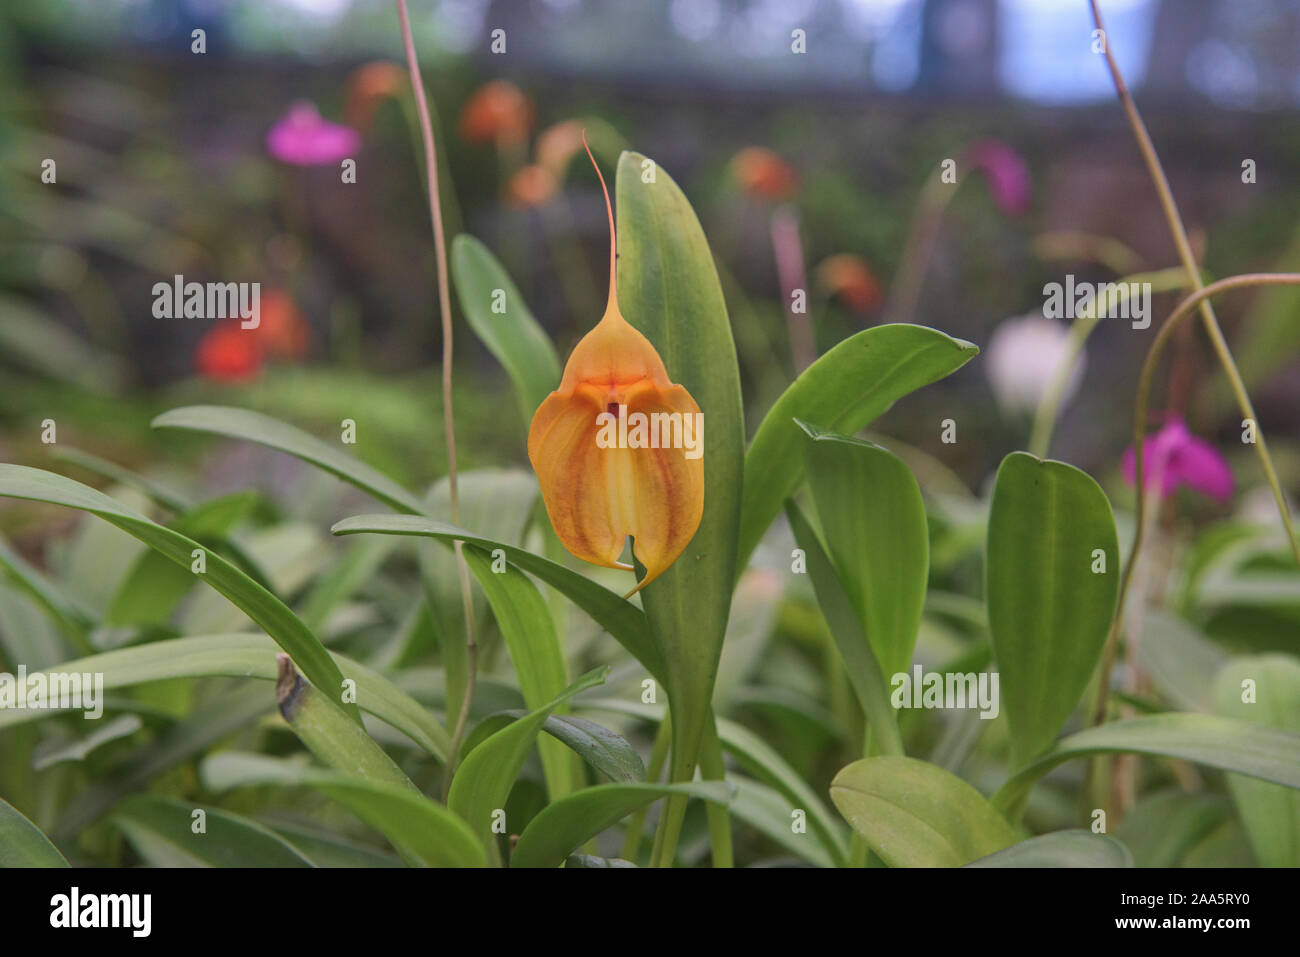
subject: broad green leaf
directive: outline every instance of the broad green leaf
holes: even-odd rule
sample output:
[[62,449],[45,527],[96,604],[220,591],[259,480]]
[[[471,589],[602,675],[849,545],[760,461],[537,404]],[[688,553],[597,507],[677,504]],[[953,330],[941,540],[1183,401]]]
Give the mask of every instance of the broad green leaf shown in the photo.
[[1088,830],[1076,829],[1056,832],[1027,839],[1002,850],[976,860],[965,866],[976,868],[1125,868],[1133,866],[1133,858],[1123,843],[1105,834],[1094,834]]
[[1115,609],[1120,567],[1117,533],[1111,507],[1104,493],[1089,475],[1067,464],[1018,452],[1007,455],[998,471],[990,509],[986,566],[988,614],[1003,703],[1011,731],[1013,762],[1019,766],[1051,746],[1087,686],[1103,648]]
[[[737,546],[745,438],[739,370],[725,302],[709,245],[688,200],[666,171],[641,154],[625,151],[619,161],[616,185],[618,220],[618,296],[621,313],[654,344],[672,381],[686,387],[704,415],[704,515],[693,539],[671,567],[642,591],[642,605],[664,662],[664,677],[672,711],[671,781],[690,781],[709,717],[714,681],[727,625],[732,592],[737,575]],[[684,801],[669,801],[670,815],[680,817]]]
[[23,815],[5,801],[0,798],[0,868],[55,867],[68,867],[68,862],[49,839]]
[[259,755],[225,751],[207,757],[200,766],[200,775],[206,787],[216,791],[265,784],[311,787],[346,807],[367,824],[384,835],[403,856],[414,863],[434,867],[465,867],[484,866],[485,860],[482,845],[466,824],[446,808],[408,789],[350,777],[331,771],[324,771]]
[[[1215,711],[1221,715],[1300,733],[1300,661],[1290,656],[1274,654],[1232,659],[1223,667],[1214,682]],[[1300,791],[1236,775],[1228,775],[1228,784],[1256,857],[1266,867],[1300,867]]]
[[814,362],[790,385],[761,422],[745,456],[743,501],[737,566],[743,568],[766,530],[799,485],[805,463],[799,449],[804,438],[793,419],[815,422],[826,428],[850,434],[866,427],[901,397],[954,372],[979,352],[975,345],[922,326],[907,324],[888,324],[867,329],[844,340]]
[[[84,510],[101,518],[185,567],[191,567],[195,550],[205,552],[206,572],[196,575],[242,610],[283,648],[312,683],[328,692],[342,688],[342,674],[319,641],[280,599],[218,555],[202,548],[190,538],[156,523],[95,490],[53,473],[17,465],[0,465],[0,495],[49,503]],[[341,706],[359,724],[360,718],[356,705]]]
[[401,866],[401,860],[391,853],[312,827],[276,820],[268,825],[273,831],[286,839],[317,867],[337,867],[358,868],[381,867],[389,868]]
[[890,701],[889,686],[863,629],[862,619],[851,604],[816,532],[794,502],[788,500],[786,510],[796,541],[804,552],[809,576],[833,639],[843,659],[848,677],[873,733],[873,745],[885,754],[902,755],[904,750],[897,722],[897,714]]
[[[165,679],[225,676],[276,680],[275,645],[263,635],[235,634],[172,639],[116,650],[61,664],[50,671],[102,674],[104,691]],[[397,728],[439,760],[445,760],[450,744],[448,733],[416,700],[378,673],[343,655],[331,654],[343,674],[355,681],[357,701],[361,709]],[[56,709],[0,709],[0,728],[56,714]],[[265,694],[268,711],[273,701],[269,692]]]
[[524,299],[504,269],[483,243],[468,234],[461,234],[452,239],[450,267],[462,312],[477,336],[507,371],[515,388],[524,423],[529,423],[536,409],[560,381],[562,369],[551,340],[529,311]]
[[[120,803],[110,819],[125,835],[140,856],[152,867],[311,867],[312,863],[287,841],[257,822],[218,808],[203,808],[192,804],[152,795],[136,795]],[[193,830],[195,810],[203,811],[204,830],[196,834]]]
[[697,798],[723,805],[730,803],[735,787],[717,782],[684,784],[614,783],[589,787],[550,804],[531,821],[520,836],[511,856],[510,867],[558,867],[578,847],[631,813],[661,797]]
[[1055,747],[1009,779],[992,799],[995,806],[1010,816],[1018,813],[1034,784],[1054,767],[1069,760],[1099,753],[1131,753],[1176,758],[1300,789],[1300,733],[1285,731],[1231,718],[1197,714],[1173,713],[1112,722],[1062,738]]
[[964,781],[937,766],[916,759],[894,756],[864,758],[843,768],[832,781],[830,791],[833,802],[871,849],[891,867],[959,867],[1008,847],[1019,840],[1015,830],[981,794]]
[[585,675],[549,702],[493,734],[474,748],[464,759],[456,770],[447,799],[447,807],[462,818],[480,835],[489,859],[497,858],[497,839],[493,831],[494,815],[505,807],[511,790],[544,722],[553,710],[575,694],[604,682],[609,670],[607,665]]
[[[546,603],[538,589],[526,575],[508,564],[500,574],[493,570],[493,560],[479,549],[464,549],[465,560],[487,597],[506,645],[526,706],[534,711],[545,707],[549,701],[558,708],[557,696],[563,694],[566,684],[566,670],[562,648]],[[538,744],[549,794],[553,800],[571,790],[577,767],[571,753],[559,742],[547,738]]]
[[461,540],[489,555],[500,548],[508,563],[554,587],[585,611],[617,640],[656,677],[663,677],[663,667],[643,613],[632,604],[610,590],[563,566],[514,545],[482,537],[443,522],[412,515],[373,514],[350,517],[335,524],[330,531],[339,536],[364,532],[432,537],[449,546],[456,540]]
[[920,488],[908,467],[895,455],[868,442],[823,431],[810,423],[796,422],[808,436],[804,446],[805,468],[829,555],[843,589],[852,604],[886,681],[895,674],[909,670],[924,604],[929,566],[929,533]]
[[202,405],[178,408],[159,415],[151,422],[154,428],[178,428],[210,433],[258,443],[294,456],[314,465],[373,496],[378,500],[400,512],[422,514],[424,508],[418,497],[380,472],[342,451],[337,447],[288,424],[258,412],[231,407]]

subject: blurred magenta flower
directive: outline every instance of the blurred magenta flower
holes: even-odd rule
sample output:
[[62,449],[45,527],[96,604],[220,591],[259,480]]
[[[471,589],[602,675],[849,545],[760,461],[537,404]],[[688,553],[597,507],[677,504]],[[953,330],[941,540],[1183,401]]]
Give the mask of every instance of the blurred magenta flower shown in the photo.
[[995,204],[1002,213],[1009,217],[1018,217],[1027,212],[1030,204],[1031,187],[1028,169],[1022,157],[1007,144],[991,139],[981,139],[968,146],[967,159],[971,167],[983,173],[987,179]]
[[[1005,320],[996,327],[986,350],[986,368],[993,391],[1000,407],[1006,413],[1033,413],[1050,385],[1058,375],[1066,374],[1062,367],[1070,358],[1069,328],[1064,324],[1040,315],[1031,314]],[[1068,402],[1080,385],[1084,368],[1084,356],[1082,351],[1069,373],[1061,398],[1062,404]]]
[[267,151],[278,160],[292,165],[309,166],[333,164],[358,152],[361,142],[360,134],[356,130],[323,119],[313,104],[307,101],[297,101],[289,110],[268,132],[266,142]]
[[[1158,480],[1162,499],[1171,496],[1182,484],[1223,503],[1230,499],[1234,489],[1234,479],[1226,460],[1210,443],[1192,434],[1179,416],[1171,416],[1166,424],[1156,433],[1143,441],[1143,470],[1147,486],[1151,488]],[[1122,465],[1124,475],[1129,484],[1134,484],[1136,467],[1134,452],[1131,446],[1124,454]]]

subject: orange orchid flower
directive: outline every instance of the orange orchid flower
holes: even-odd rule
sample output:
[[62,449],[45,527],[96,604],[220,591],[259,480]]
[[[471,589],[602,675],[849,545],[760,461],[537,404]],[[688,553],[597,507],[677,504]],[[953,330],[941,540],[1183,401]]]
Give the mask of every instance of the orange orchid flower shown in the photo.
[[622,316],[617,299],[613,210],[603,176],[587,147],[604,191],[610,230],[610,274],[608,306],[601,321],[580,340],[567,362],[560,386],[541,403],[532,420],[528,443],[529,458],[537,474],[547,512],[558,537],[572,554],[598,566],[633,569],[619,560],[629,534],[634,555],[647,571],[629,596],[663,573],[689,544],[703,516],[703,416],[688,390],[670,380],[663,361],[649,340]]

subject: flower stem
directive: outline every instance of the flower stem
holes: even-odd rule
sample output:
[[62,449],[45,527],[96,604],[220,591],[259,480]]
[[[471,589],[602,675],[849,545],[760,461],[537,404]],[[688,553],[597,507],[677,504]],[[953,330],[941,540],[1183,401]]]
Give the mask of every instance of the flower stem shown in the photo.
[[[1090,1],[1096,27],[1102,32],[1104,55],[1120,100],[1154,183],[1180,258],[1194,290],[1202,291],[1203,287],[1193,251],[1167,179],[1150,137],[1120,72],[1102,22],[1097,0]],[[1255,420],[1250,400],[1208,297],[1198,299],[1204,327],[1219,360],[1224,369],[1243,417]],[[1300,565],[1300,542],[1296,538],[1288,506],[1262,432],[1256,419],[1256,451],[1289,537],[1296,560]]]
[[[453,340],[445,236],[441,209],[436,146],[434,140],[428,105],[411,32],[406,0],[397,0],[406,58],[417,108],[425,156],[427,184],[435,250],[442,337],[442,395],[448,458],[448,477],[451,524],[460,526],[457,461],[452,386]],[[476,683],[478,647],[476,639],[468,568],[463,556],[463,541],[454,542],[458,568],[468,655],[466,686],[451,742],[443,787],[444,800],[449,789],[459,750],[466,730]]]

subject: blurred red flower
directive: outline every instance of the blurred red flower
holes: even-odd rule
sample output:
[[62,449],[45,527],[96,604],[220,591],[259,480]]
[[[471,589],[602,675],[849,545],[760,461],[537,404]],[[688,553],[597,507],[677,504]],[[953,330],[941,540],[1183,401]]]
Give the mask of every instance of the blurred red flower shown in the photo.
[[258,327],[253,332],[261,349],[267,356],[282,359],[294,360],[302,358],[306,353],[310,338],[310,327],[290,295],[282,289],[270,288],[261,295]]
[[399,93],[406,87],[406,71],[396,64],[388,61],[374,61],[357,68],[349,77],[345,116],[349,126],[364,132],[370,129],[374,115],[382,101]]
[[879,283],[863,258],[850,254],[835,254],[822,261],[816,269],[818,283],[831,294],[840,298],[843,303],[856,313],[866,313],[878,308],[882,301],[882,295]]
[[197,345],[195,353],[195,365],[200,375],[213,380],[227,382],[241,382],[254,378],[260,372],[263,360],[261,344],[255,330],[241,328],[239,319],[224,320],[206,332]]
[[472,144],[494,143],[506,147],[517,146],[526,140],[533,123],[533,109],[531,103],[518,87],[508,81],[496,80],[481,87],[466,101],[459,118],[459,128],[462,138]]

